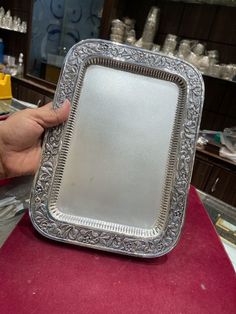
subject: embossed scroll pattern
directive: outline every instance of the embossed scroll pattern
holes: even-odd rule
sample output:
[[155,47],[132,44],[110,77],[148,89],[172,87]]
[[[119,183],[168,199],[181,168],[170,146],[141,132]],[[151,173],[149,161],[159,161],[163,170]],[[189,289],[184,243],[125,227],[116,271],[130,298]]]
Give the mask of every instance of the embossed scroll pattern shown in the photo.
[[66,98],[71,100],[82,66],[87,59],[97,57],[108,58],[151,68],[179,76],[187,85],[185,101],[183,108],[185,112],[182,122],[181,131],[181,139],[179,145],[179,156],[176,168],[175,181],[172,188],[170,206],[169,210],[167,214],[166,225],[163,232],[159,236],[151,238],[146,238],[129,236],[115,232],[99,230],[57,220],[51,216],[48,210],[48,201],[50,197],[51,187],[53,182],[65,127],[64,125],[59,126],[48,131],[45,138],[41,166],[37,174],[31,197],[31,206],[30,213],[31,219],[34,225],[39,232],[50,238],[67,242],[88,246],[93,246],[99,249],[113,251],[125,254],[150,257],[163,255],[172,249],[175,245],[178,239],[183,222],[185,205],[186,201],[195,148],[196,138],[199,125],[204,93],[204,89],[201,76],[192,66],[180,60],[168,57],[160,54],[152,53],[148,51],[100,40],[88,40],[74,46],[68,54],[56,93],[53,106],[58,107]]

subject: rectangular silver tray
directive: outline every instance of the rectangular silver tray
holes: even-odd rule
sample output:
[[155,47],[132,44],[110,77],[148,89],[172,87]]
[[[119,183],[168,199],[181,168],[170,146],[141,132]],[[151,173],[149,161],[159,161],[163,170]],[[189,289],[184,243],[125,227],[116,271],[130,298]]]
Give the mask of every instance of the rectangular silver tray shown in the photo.
[[52,239],[118,253],[144,257],[155,257],[165,254],[174,247],[179,237],[184,217],[187,194],[189,186],[204,95],[203,81],[200,73],[192,66],[181,60],[133,47],[100,40],[85,40],[74,46],[67,55],[54,98],[54,108],[59,107],[66,98],[71,101],[71,112],[67,123],[48,130],[44,140],[42,161],[36,176],[31,198],[30,214],[33,225],[40,233]]

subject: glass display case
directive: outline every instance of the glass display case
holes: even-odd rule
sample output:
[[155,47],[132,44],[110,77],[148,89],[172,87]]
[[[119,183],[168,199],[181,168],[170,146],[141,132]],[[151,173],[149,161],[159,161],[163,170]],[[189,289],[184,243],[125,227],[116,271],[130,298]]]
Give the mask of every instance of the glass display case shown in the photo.
[[81,40],[88,38],[97,38],[99,34],[100,23],[101,19],[104,0],[90,0],[86,1],[64,0],[50,0],[52,1],[43,0],[39,1],[35,0],[33,3],[32,19],[30,45],[30,50],[28,64],[28,70],[29,74],[47,81],[55,83],[57,82],[63,61],[66,54],[73,45]]
[[220,236],[231,243],[232,244],[236,246],[236,208],[227,204],[227,203],[221,201],[214,197],[199,190],[198,189],[198,193],[211,219],[216,228],[217,231]]

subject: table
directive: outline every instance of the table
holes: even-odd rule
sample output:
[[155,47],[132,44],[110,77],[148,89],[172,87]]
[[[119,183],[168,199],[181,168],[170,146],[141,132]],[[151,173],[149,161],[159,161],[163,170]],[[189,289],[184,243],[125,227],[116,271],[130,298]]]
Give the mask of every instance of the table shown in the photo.
[[141,259],[122,256],[55,242],[47,239],[38,234],[33,228],[27,215],[25,215],[0,251],[0,278],[1,282],[0,297],[0,314],[15,313],[19,314],[24,313],[125,313],[175,313],[215,313],[235,313],[236,305],[236,284],[234,270],[209,218],[194,188],[190,188],[185,226],[180,241],[175,249],[165,256],[153,259]]

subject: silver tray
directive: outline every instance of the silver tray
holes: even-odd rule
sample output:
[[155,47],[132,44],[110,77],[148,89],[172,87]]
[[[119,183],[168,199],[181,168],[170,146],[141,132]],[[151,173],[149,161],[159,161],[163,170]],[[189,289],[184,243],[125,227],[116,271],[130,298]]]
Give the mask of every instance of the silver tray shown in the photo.
[[36,229],[46,237],[63,242],[124,254],[143,257],[156,257],[168,252],[176,245],[183,223],[187,195],[190,181],[204,94],[202,75],[192,66],[181,60],[133,47],[100,40],[85,40],[73,46],[67,55],[54,98],[54,108],[59,107],[65,99],[70,99],[72,107],[67,123],[48,130],[45,137],[41,164],[32,189],[30,212],[32,222]]

